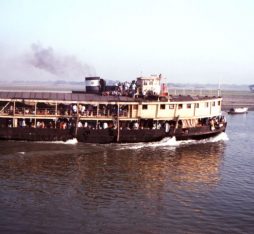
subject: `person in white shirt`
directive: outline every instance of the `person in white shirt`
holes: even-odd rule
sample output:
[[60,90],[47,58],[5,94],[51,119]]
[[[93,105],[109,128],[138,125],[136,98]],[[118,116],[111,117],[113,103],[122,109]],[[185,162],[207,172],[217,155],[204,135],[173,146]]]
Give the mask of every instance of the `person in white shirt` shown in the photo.
[[82,121],[81,123],[79,120],[78,124],[78,128],[84,127],[83,126]]
[[77,105],[75,103],[72,108],[75,115],[77,112]]

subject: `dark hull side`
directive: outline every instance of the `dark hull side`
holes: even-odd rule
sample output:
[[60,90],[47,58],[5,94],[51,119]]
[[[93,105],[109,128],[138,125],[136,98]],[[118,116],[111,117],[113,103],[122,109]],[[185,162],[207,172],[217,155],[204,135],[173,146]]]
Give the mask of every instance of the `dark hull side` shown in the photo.
[[226,123],[224,126],[216,128],[212,131],[209,126],[205,126],[201,127],[185,129],[176,129],[176,131],[172,131],[167,133],[163,129],[157,130],[158,129],[151,130],[153,129],[125,130],[120,130],[119,134],[119,138],[117,141],[117,130],[113,129],[91,129],[83,128],[79,128],[76,135],[74,129],[66,130],[55,129],[23,128],[0,128],[0,140],[14,140],[37,141],[66,141],[70,139],[77,138],[78,142],[91,143],[99,143],[104,144],[117,142],[120,143],[129,143],[146,142],[150,142],[159,141],[166,137],[171,137],[175,136],[177,140],[187,140],[191,139],[198,140],[216,136],[222,132],[224,132],[226,128]]
[[234,115],[247,114],[249,112],[247,111],[243,112],[239,112],[229,111],[228,114]]

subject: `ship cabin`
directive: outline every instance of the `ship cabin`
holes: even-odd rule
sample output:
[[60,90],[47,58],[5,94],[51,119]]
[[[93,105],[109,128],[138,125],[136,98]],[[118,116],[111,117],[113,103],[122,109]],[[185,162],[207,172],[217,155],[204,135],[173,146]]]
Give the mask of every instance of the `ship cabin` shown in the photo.
[[145,76],[139,77],[137,79],[137,90],[139,95],[150,95],[148,94],[155,95],[160,95],[161,89],[160,83],[161,79],[161,75],[157,76],[158,75],[150,75],[152,76],[143,77]]

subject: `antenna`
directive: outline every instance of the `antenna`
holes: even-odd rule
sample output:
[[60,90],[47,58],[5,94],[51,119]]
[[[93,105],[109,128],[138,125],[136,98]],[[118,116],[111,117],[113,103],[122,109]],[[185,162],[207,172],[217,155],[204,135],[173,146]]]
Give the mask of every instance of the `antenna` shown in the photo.
[[217,95],[220,96],[221,96],[221,84],[219,79],[218,84],[218,88]]

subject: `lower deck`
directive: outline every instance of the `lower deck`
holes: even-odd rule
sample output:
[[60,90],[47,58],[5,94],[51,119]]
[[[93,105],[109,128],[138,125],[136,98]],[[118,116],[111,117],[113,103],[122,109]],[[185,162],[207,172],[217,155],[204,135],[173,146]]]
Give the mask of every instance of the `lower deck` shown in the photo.
[[46,128],[36,128],[26,127],[12,128],[4,127],[0,128],[0,140],[15,140],[38,141],[66,141],[70,139],[76,138],[79,142],[90,143],[99,143],[103,144],[110,143],[125,143],[148,142],[159,141],[166,137],[174,137],[178,140],[199,139],[203,139],[215,136],[222,132],[224,132],[226,128],[226,123],[215,126],[213,129],[210,125],[205,126],[201,126],[192,128],[172,128],[168,129],[164,128],[158,129],[115,129],[111,128],[103,129],[79,128],[78,129],[72,128],[68,129]]

